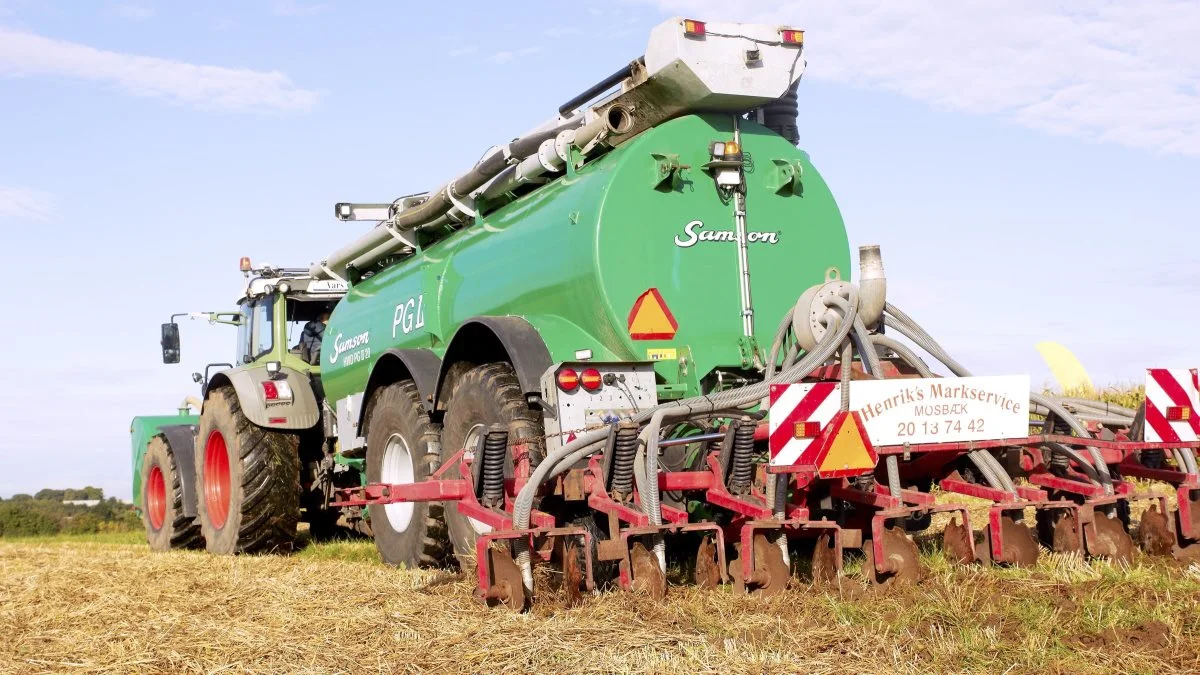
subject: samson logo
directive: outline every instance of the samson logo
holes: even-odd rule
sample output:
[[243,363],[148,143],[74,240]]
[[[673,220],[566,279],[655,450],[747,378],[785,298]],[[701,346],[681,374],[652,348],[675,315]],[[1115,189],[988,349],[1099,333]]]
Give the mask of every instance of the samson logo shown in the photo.
[[[698,242],[712,241],[731,242],[737,242],[736,231],[718,230],[702,231],[705,225],[699,220],[694,220],[684,225],[684,237],[677,235],[674,239],[675,245],[683,248],[692,247]],[[746,232],[747,243],[760,243],[777,244],[779,232]]]
[[350,350],[369,343],[369,332],[365,332],[342,341],[342,334],[340,333],[334,338],[333,351],[330,358],[330,363],[336,363],[340,355]]

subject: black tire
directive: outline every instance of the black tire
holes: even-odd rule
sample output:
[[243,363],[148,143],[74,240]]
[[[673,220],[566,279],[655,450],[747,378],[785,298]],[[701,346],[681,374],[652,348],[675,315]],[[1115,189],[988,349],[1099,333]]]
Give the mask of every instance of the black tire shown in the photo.
[[[449,399],[443,421],[441,458],[444,463],[465,446],[472,429],[482,425],[483,430],[493,424],[506,425],[509,431],[509,452],[506,461],[506,476],[512,476],[512,461],[511,446],[523,439],[531,439],[529,450],[535,462],[544,454],[544,433],[540,413],[533,410],[527,404],[512,366],[507,363],[490,363],[474,367],[460,377]],[[468,518],[454,509],[446,509],[445,519],[454,554],[464,570],[474,566],[475,544],[478,534]],[[446,478],[460,478],[458,467],[454,465],[446,473]]]
[[[201,417],[196,458],[197,500],[203,534],[208,552],[225,555],[238,553],[289,552],[294,548],[300,514],[300,462],[294,437],[266,430],[250,422],[243,413],[234,390],[227,387],[214,390],[205,403]],[[220,458],[223,454],[225,463],[224,481]],[[209,467],[210,456],[214,466]]]
[[141,469],[142,503],[142,519],[150,548],[157,551],[176,549],[198,548],[204,544],[198,519],[184,515],[183,491],[174,455],[163,436],[154,436],[148,444]]
[[[366,471],[368,483],[384,482],[384,472],[389,442],[394,438],[401,442],[395,447],[390,471],[411,472],[413,482],[425,481],[440,466],[437,452],[440,430],[423,409],[415,384],[411,381],[402,381],[378,389],[372,396],[367,427]],[[417,502],[408,504],[369,505],[370,530],[382,559],[386,564],[411,568],[435,566],[445,562],[449,543],[442,518],[443,508],[441,502]],[[393,474],[386,482],[401,482]],[[388,506],[394,507],[389,518]]]

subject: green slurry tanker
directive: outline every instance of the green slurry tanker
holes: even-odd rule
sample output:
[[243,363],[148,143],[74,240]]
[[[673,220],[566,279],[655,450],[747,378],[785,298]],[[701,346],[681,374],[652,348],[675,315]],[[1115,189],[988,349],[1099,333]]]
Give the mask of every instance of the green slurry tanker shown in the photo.
[[[675,19],[653,28],[644,55],[560,106],[557,115],[506,144],[492,148],[473,166],[433,190],[385,202],[336,204],[337,219],[375,223],[365,234],[295,276],[341,288],[314,358],[301,362],[270,350],[207,378],[202,409],[180,462],[193,462],[181,507],[195,513],[210,552],[227,553],[288,548],[299,520],[341,523],[371,534],[385,563],[409,566],[456,564],[476,571],[479,600],[520,610],[535,598],[533,565],[551,565],[551,578],[571,597],[609,584],[662,596],[670,561],[703,587],[732,582],[740,592],[777,593],[799,572],[819,581],[840,575],[844,549],[862,549],[864,577],[872,583],[904,583],[922,574],[911,533],[929,528],[936,513],[952,514],[942,534],[942,549],[953,562],[1024,565],[1046,548],[1127,561],[1134,547],[1183,557],[1200,551],[1200,477],[1193,451],[1200,446],[1200,378],[1187,369],[1148,369],[1147,404],[1138,410],[1030,392],[1028,376],[974,376],[890,300],[878,246],[860,248],[855,284],[846,230],[829,188],[797,144],[797,87],[805,66],[802,32],[788,27]],[[1134,521],[1129,502],[1141,498],[1127,477],[1166,482],[1176,490]],[[933,488],[993,503],[977,534],[965,506],[933,499]],[[256,310],[296,288],[273,282],[241,309],[239,325],[256,326]],[[942,364],[953,380],[932,373],[929,361]],[[275,323],[288,319],[275,303]]]

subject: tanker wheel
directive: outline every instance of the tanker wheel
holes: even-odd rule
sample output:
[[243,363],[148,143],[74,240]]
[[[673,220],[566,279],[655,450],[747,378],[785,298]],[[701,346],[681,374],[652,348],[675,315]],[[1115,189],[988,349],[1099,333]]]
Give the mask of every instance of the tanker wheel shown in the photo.
[[300,463],[294,442],[288,435],[263,429],[247,419],[232,388],[225,387],[213,391],[204,406],[200,421],[196,465],[199,518],[207,550],[215,554],[225,554],[289,551],[294,548],[300,512]]
[[877,569],[873,541],[869,539],[863,541],[863,549],[865,556],[862,566],[863,573],[869,583],[876,585],[898,585],[916,582],[922,577],[918,549],[914,541],[910,539],[901,527],[885,527],[881,540],[885,564],[890,567],[889,571],[881,572]]
[[[441,456],[443,464],[464,448],[475,448],[481,435],[493,424],[499,424],[509,429],[509,447],[521,438],[531,439],[530,452],[534,458],[540,457],[544,446],[543,431],[540,414],[529,408],[512,366],[507,363],[489,363],[474,367],[462,374],[450,395],[443,421]],[[476,538],[492,529],[485,524],[462,514],[456,509],[446,509],[444,515],[454,554],[463,570],[473,567]],[[513,464],[510,451],[505,459],[505,476],[511,476]],[[461,478],[456,464],[445,472],[446,478]]]
[[[368,483],[404,484],[426,480],[438,468],[439,460],[433,449],[439,440],[440,430],[430,419],[423,407],[415,383],[406,380],[381,387],[372,395],[366,427],[367,437],[366,471]],[[438,565],[445,561],[447,546],[446,528],[442,520],[443,508],[440,502],[411,502],[368,506],[373,538],[383,561],[387,564],[412,568]]]
[[197,548],[203,545],[200,525],[196,518],[184,515],[183,490],[174,455],[163,436],[156,436],[148,443],[141,470],[142,500],[142,518],[150,548],[159,551],[188,548]]

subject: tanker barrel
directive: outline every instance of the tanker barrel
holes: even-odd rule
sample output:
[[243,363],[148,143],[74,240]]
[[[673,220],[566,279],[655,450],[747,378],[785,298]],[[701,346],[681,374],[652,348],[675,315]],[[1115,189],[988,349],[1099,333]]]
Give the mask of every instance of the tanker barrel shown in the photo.
[[635,64],[644,64],[644,56],[640,56],[633,61],[560,106],[558,110],[561,114],[565,115],[569,113],[632,76],[635,68]]

